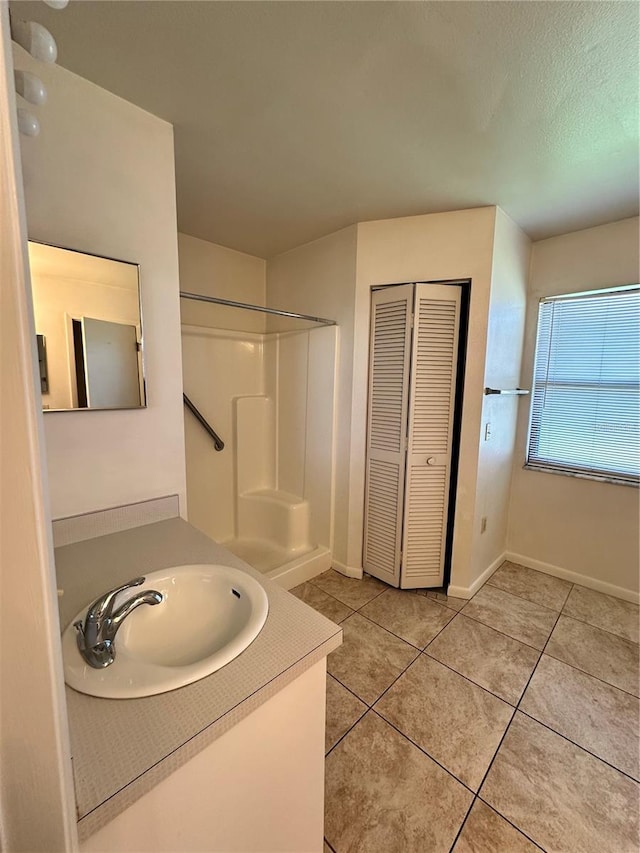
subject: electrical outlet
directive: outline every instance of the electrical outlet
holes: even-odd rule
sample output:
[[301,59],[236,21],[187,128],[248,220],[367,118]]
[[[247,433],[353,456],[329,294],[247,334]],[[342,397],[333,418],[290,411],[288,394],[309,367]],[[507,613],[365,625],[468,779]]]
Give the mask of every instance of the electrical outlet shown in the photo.
[[485,533],[487,526],[487,519],[486,517],[482,517],[481,522],[481,533]]

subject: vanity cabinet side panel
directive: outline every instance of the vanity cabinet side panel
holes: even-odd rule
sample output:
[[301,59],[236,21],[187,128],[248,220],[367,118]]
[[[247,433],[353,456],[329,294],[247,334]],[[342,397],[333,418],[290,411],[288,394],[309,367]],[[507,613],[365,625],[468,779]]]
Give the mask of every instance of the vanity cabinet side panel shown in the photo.
[[217,851],[221,853],[244,853],[249,850],[259,850],[263,853],[299,853],[305,851],[321,853],[323,842],[326,661],[324,658],[181,767],[100,830],[80,844],[81,852],[138,853],[162,851]]

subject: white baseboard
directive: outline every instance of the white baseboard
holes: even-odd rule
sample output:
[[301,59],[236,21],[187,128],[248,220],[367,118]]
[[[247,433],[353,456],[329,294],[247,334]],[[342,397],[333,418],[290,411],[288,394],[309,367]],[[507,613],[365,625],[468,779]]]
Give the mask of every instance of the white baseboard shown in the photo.
[[363,571],[362,567],[357,567],[349,566],[338,561],[334,558],[332,562],[332,568],[338,572],[348,577],[359,579],[362,579],[363,575]]
[[617,586],[604,581],[550,564],[519,554],[507,552],[504,559],[524,566],[595,590],[633,603],[640,603],[640,593]]
[[504,552],[486,568],[477,579],[468,587],[449,585],[447,591],[448,596],[466,599],[470,599],[478,590],[502,564],[506,559],[510,559]]

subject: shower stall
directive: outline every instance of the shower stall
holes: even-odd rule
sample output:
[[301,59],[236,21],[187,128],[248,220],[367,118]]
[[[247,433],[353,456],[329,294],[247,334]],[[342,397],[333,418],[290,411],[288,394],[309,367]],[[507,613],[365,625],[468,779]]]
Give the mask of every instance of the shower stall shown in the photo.
[[188,509],[190,522],[285,588],[290,588],[330,568],[333,533],[335,398],[337,346],[337,326],[333,321],[212,297],[182,292],[183,384],[189,410],[185,415]]

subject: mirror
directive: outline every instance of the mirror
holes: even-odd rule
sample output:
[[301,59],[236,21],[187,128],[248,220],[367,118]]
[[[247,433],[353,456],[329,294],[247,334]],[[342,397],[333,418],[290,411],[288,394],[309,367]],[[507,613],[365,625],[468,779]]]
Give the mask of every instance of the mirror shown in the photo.
[[139,408],[146,405],[142,344],[142,325],[138,265],[30,241],[29,251],[43,410],[50,411]]

